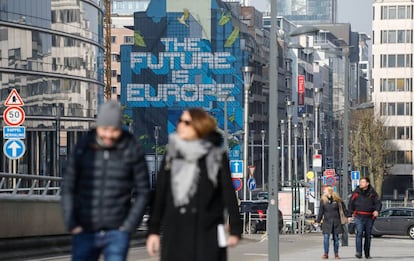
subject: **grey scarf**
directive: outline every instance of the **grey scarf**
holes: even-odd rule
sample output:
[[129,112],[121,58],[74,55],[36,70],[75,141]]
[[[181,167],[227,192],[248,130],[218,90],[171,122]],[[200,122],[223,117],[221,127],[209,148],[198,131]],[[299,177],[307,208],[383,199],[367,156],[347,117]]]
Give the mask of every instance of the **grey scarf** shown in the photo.
[[172,164],[170,165],[171,175],[171,186],[174,203],[176,207],[185,205],[189,203],[191,197],[196,193],[199,177],[200,170],[198,164],[198,160],[207,154],[206,161],[208,177],[215,187],[217,184],[217,176],[221,162],[223,153],[223,148],[215,147],[209,142],[201,139],[189,141],[184,140],[178,137],[178,136],[175,132],[169,136],[168,148],[166,157],[167,163]]

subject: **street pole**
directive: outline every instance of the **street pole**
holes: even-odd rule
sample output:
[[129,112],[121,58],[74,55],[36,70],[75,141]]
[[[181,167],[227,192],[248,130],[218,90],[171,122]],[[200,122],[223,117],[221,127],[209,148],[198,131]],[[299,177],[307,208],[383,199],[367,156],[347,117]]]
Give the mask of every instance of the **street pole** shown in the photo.
[[265,173],[265,141],[265,130],[261,130],[262,146],[262,151],[261,155],[262,163],[261,165],[262,169],[262,191],[265,191]]
[[[314,122],[315,126],[314,131],[314,155],[318,154],[318,147],[320,146],[319,139],[319,108],[321,100],[322,92],[322,88],[314,87]],[[314,172],[314,176],[315,182],[314,180],[315,187],[314,191],[315,195],[314,214],[317,215],[319,211],[319,206],[320,202],[319,201],[320,197],[319,188],[319,179],[318,172],[322,170],[319,166],[315,166],[313,165]]]
[[285,144],[284,140],[285,136],[285,128],[286,128],[284,119],[280,121],[281,137],[281,186],[283,187],[285,184],[285,152],[284,154],[285,148]]
[[158,147],[159,131],[161,128],[160,126],[156,125],[155,127],[154,125],[154,129],[155,147],[155,163],[154,174],[152,182],[152,186],[154,187],[157,174],[158,174]]
[[224,129],[224,147],[226,150],[227,153],[229,151],[228,144],[228,117],[227,104],[227,100],[229,96],[228,94],[225,98],[224,103],[224,121],[223,125]]
[[60,121],[61,113],[60,108],[61,108],[59,103],[56,103],[56,167],[57,165],[56,172],[56,177],[60,177],[61,175],[60,167],[61,169],[60,162]]
[[255,131],[254,130],[250,130],[251,139],[250,142],[251,151],[250,149],[251,155],[251,164],[249,164],[253,166],[254,164],[254,135]]
[[[307,160],[308,156],[307,143],[307,122],[308,116],[305,112],[303,115],[302,113],[302,118],[303,136],[303,167],[304,179],[307,184]],[[307,206],[308,200],[308,199],[306,196],[306,191],[305,194],[305,209],[304,213],[306,214],[308,209],[308,204]],[[308,190],[308,188],[305,188],[305,190]]]
[[295,232],[298,227],[297,224],[296,215],[296,211],[298,207],[298,200],[297,202],[298,194],[297,190],[298,172],[298,157],[297,159],[298,151],[298,140],[299,132],[298,125],[294,124],[294,173],[294,177],[292,185],[293,190],[293,194],[294,196],[292,200],[293,200],[293,206],[294,206],[292,210],[294,225],[295,223],[294,232]]
[[[348,150],[349,146],[348,142],[349,136],[348,129],[349,131],[349,55],[349,46],[345,47],[344,46],[345,66],[345,74],[344,97],[344,116],[343,120],[344,124],[343,129],[343,146],[342,179],[342,191],[343,199],[346,200],[348,193]],[[348,246],[348,231],[345,225],[345,230],[342,237],[342,246]]]
[[268,261],[279,261],[279,231],[278,218],[279,220],[278,203],[279,177],[279,152],[277,148],[278,146],[278,123],[279,125],[278,105],[279,97],[278,92],[278,56],[277,27],[277,0],[270,0],[271,8],[270,46],[269,73],[269,124],[268,136],[269,144],[269,157],[268,161],[269,165],[268,169],[269,173],[268,185],[269,189],[268,191],[269,199],[267,220],[268,236]]
[[294,103],[293,101],[288,101],[286,102],[287,106],[287,110],[288,124],[287,128],[288,132],[288,178],[289,186],[292,186],[292,143],[291,145],[292,139],[292,119],[293,115]]
[[[248,138],[249,132],[248,121],[249,105],[248,107],[249,99],[248,101],[249,96],[249,92],[251,85],[252,67],[244,66],[242,69],[243,73],[244,87],[244,132],[243,165],[243,200],[247,200],[247,192],[248,158]],[[246,214],[244,211],[243,216],[243,233],[245,233],[246,218]]]

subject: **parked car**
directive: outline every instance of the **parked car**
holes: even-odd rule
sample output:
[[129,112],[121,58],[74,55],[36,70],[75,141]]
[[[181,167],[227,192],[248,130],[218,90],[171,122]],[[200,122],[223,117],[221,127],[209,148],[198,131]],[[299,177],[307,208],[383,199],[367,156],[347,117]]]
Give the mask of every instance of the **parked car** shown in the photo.
[[383,235],[408,235],[412,239],[414,239],[414,208],[402,207],[396,208],[389,208],[384,210],[380,212],[373,226],[372,231],[372,235],[375,237],[379,237]]
[[[251,213],[252,219],[251,223],[250,232],[255,233],[259,231],[266,231],[266,213],[268,206],[268,201],[266,200],[258,200],[254,201],[241,201],[240,208],[240,212],[243,213]],[[281,211],[279,209],[278,216],[279,230],[282,231],[284,223],[283,220],[283,215]]]

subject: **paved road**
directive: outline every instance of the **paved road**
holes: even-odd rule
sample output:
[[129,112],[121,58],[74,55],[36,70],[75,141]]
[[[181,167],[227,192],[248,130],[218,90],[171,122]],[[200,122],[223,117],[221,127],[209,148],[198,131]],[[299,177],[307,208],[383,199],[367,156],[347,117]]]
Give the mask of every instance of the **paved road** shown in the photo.
[[[305,261],[320,260],[322,253],[322,236],[319,232],[302,235],[280,235],[279,241],[280,261],[298,261],[307,260]],[[414,240],[409,239],[408,237],[393,237],[373,238],[371,252],[373,259],[384,261],[414,261]],[[268,261],[268,257],[267,253],[268,243],[266,236],[262,234],[256,235],[247,235],[240,245],[235,248],[229,250],[229,261]],[[135,247],[130,250],[128,261],[158,261],[158,258],[151,258],[147,255],[144,247]],[[355,250],[354,245],[354,236],[349,237],[349,247],[340,247],[340,255],[342,260],[361,260],[354,257]],[[38,259],[26,259],[34,261],[70,261],[70,256],[55,257]],[[330,259],[334,259],[331,255]]]

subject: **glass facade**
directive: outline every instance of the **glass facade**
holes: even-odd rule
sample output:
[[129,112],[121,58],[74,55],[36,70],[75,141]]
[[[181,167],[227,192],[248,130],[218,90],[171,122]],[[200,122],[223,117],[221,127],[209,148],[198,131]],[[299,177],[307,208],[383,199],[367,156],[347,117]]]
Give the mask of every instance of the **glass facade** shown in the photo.
[[[23,100],[26,119],[22,125],[26,127],[26,152],[22,158],[18,160],[17,169],[12,170],[20,173],[43,175],[60,176],[67,156],[72,146],[83,133],[89,129],[96,113],[98,104],[103,100],[103,3],[99,0],[39,0],[35,1],[27,0],[0,0],[0,97],[2,101],[1,110],[5,109],[4,102],[12,89],[16,89]],[[11,172],[11,163],[3,154],[0,158],[0,172]],[[2,143],[6,142],[1,134]]]
[[300,24],[313,23],[311,24],[324,23],[335,23],[337,18],[336,19],[337,5],[337,0],[278,0],[278,15],[286,17],[289,20]]

